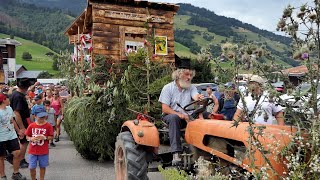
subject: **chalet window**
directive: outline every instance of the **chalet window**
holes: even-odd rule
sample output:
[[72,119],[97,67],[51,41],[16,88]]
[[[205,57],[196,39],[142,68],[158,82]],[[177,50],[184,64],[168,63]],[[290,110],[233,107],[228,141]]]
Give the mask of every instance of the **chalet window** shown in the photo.
[[126,50],[132,49],[130,50],[136,51],[140,48],[144,47],[144,43],[143,42],[131,41],[125,41],[125,46]]
[[7,64],[8,62],[7,63],[8,59],[8,52],[6,47],[4,46],[5,47],[0,47],[0,51],[1,61],[1,68],[3,64]]

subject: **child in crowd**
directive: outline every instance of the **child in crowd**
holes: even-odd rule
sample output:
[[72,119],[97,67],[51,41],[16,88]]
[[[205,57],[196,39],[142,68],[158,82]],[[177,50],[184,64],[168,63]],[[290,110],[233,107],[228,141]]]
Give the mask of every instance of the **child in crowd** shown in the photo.
[[40,180],[44,180],[44,179],[46,168],[49,164],[49,140],[53,140],[53,134],[54,136],[53,127],[46,121],[48,114],[43,106],[36,106],[34,110],[35,116],[35,122],[29,125],[25,133],[26,137],[27,135],[27,140],[31,142],[30,144],[28,154],[29,152],[29,165],[30,173],[32,180],[36,180],[36,170],[37,164],[39,161],[40,173]]
[[10,104],[9,98],[4,94],[1,93],[0,96],[0,150],[0,179],[2,180],[6,180],[7,178],[5,174],[4,163],[4,158],[7,154],[6,151],[13,154],[13,173],[11,179],[16,180],[25,180],[26,178],[27,177],[21,175],[19,171],[20,165],[20,158],[19,160],[20,148],[18,138],[16,133],[15,128],[17,132],[19,130],[17,126],[13,124],[13,113],[14,115],[12,108],[9,106]]
[[36,95],[34,99],[33,99],[35,104],[32,106],[31,111],[32,116],[31,116],[34,123],[35,121],[35,109],[39,106],[40,106],[44,107],[42,101],[41,97],[38,95],[37,96]]
[[[48,113],[48,115],[47,122],[52,125],[53,129],[55,129],[55,126],[56,124],[54,115],[55,111],[50,105],[52,103],[48,100],[45,100],[43,103],[47,113]],[[56,146],[53,141],[54,140],[51,140],[50,145],[51,146],[55,147]]]

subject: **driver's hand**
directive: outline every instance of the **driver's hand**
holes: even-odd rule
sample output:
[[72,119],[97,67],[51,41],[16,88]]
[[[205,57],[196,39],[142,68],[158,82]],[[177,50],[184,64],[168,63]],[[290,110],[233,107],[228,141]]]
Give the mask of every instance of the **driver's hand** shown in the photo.
[[184,118],[187,123],[190,122],[189,116],[188,115],[184,115],[185,117]]
[[202,94],[198,94],[198,99],[196,100],[200,100],[204,99],[204,95]]
[[181,113],[178,114],[179,118],[183,119],[187,122],[191,121],[190,120],[188,115],[185,115]]
[[181,113],[176,114],[178,115],[180,119],[185,119],[185,115]]

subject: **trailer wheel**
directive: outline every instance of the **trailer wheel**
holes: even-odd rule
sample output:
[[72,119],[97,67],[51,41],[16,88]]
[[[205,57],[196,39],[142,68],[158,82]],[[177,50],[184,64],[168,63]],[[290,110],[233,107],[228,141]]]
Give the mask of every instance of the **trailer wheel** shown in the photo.
[[115,169],[116,179],[119,180],[148,180],[147,172],[148,168],[148,165],[146,159],[146,152],[142,149],[140,145],[136,144],[130,132],[126,131],[128,132],[121,132],[117,137],[116,145],[115,150],[115,157],[114,161],[115,165]]

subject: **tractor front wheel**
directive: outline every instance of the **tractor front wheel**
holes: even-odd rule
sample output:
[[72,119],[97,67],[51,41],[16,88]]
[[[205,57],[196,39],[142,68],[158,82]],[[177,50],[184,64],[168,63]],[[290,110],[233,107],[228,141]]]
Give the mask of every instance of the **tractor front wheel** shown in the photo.
[[148,178],[147,174],[148,166],[146,158],[147,153],[142,149],[140,145],[136,144],[132,136],[131,132],[126,131],[128,132],[121,132],[117,137],[116,145],[115,150],[115,159],[114,157],[115,169],[116,179],[119,180],[147,180]]

